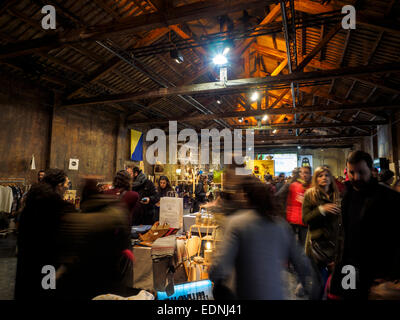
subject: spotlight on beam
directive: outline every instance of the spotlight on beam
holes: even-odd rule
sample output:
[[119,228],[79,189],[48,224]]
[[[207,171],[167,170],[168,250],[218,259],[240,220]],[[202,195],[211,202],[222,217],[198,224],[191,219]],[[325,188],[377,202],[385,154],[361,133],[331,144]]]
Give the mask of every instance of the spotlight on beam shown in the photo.
[[170,51],[170,57],[175,60],[179,65],[181,63],[185,60],[184,59],[181,53],[176,49]]
[[251,101],[253,101],[253,102],[259,99],[259,93],[258,92],[254,92],[251,96]]

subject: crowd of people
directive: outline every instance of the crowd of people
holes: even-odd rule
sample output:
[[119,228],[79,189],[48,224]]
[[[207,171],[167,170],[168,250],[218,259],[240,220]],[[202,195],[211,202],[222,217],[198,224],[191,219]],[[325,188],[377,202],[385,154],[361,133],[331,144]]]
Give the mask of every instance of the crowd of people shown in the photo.
[[[281,273],[284,268],[291,270],[298,276],[299,282],[295,292],[301,296],[307,294],[311,300],[340,299],[400,299],[400,238],[397,229],[400,222],[398,206],[400,202],[400,195],[386,178],[394,176],[382,170],[379,180],[373,176],[373,162],[370,155],[362,151],[355,151],[350,154],[346,162],[347,179],[334,179],[329,167],[324,166],[317,168],[312,173],[312,167],[302,167],[293,171],[292,176],[283,183],[285,178],[280,175],[275,183],[269,176],[264,183],[254,177],[244,177],[239,184],[243,186],[235,189],[235,197],[228,197],[240,211],[228,223],[225,239],[217,258],[211,269],[210,278],[219,286],[223,287],[234,269],[236,273],[235,296],[244,299],[284,299],[282,291]],[[311,282],[305,281],[307,274]]]
[[[221,244],[209,272],[218,300],[231,276],[235,270],[235,285],[229,297],[243,299],[286,299],[285,286],[281,276],[283,270],[288,270],[297,276],[298,282],[296,293],[314,300],[331,299],[366,299],[371,296],[374,289],[379,288],[380,292],[400,279],[400,238],[396,229],[400,222],[397,206],[400,202],[400,194],[393,189],[393,175],[383,170],[379,180],[374,177],[372,160],[369,154],[361,151],[351,152],[346,162],[346,179],[335,179],[328,167],[302,167],[295,170],[288,179],[282,174],[275,180],[270,177],[263,182],[253,176],[238,176],[234,164],[225,168],[224,189],[209,206],[218,206],[229,217]],[[104,293],[124,295],[132,283],[134,259],[130,241],[132,225],[153,224],[159,219],[160,197],[175,196],[178,191],[165,176],[160,177],[156,186],[139,168],[117,171],[111,190],[102,191],[95,180],[86,180],[83,187],[80,210],[62,199],[70,184],[67,175],[60,169],[51,169],[40,173],[37,184],[33,185],[24,198],[24,205],[19,217],[18,236],[18,256],[15,293],[17,299],[43,298],[48,299],[89,299]],[[206,176],[201,176],[194,192],[194,211],[211,199]],[[56,269],[57,290],[42,290],[43,266],[52,266]],[[350,289],[343,285],[345,272],[350,267],[355,271],[354,282]]]

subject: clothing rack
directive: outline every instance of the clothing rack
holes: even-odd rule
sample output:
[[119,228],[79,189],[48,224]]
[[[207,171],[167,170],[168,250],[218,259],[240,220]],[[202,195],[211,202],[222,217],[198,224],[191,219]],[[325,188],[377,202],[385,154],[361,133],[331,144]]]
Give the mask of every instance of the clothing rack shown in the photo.
[[0,184],[3,183],[21,183],[25,185],[25,180],[26,182],[25,178],[0,178]]
[[27,192],[30,188],[30,187],[31,186],[26,184],[26,179],[24,178],[0,178],[0,185],[12,186],[13,185],[18,184],[22,186],[23,192]]
[[[11,177],[13,178],[0,178],[0,185],[5,186],[12,187],[18,185],[20,185],[19,188],[23,194],[24,191],[26,191],[26,179],[24,178],[17,178]],[[8,234],[12,232],[12,230],[7,228],[8,229],[2,230],[0,230],[0,237],[7,237]],[[24,190],[21,190],[21,186],[22,188]],[[20,200],[16,200],[14,201],[18,201]]]

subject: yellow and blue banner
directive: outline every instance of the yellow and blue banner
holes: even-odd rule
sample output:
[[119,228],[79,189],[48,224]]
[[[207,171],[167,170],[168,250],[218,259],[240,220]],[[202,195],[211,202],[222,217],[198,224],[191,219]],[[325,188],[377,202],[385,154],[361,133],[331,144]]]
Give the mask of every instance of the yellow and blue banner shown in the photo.
[[143,133],[135,130],[131,129],[131,160],[134,161],[143,161]]

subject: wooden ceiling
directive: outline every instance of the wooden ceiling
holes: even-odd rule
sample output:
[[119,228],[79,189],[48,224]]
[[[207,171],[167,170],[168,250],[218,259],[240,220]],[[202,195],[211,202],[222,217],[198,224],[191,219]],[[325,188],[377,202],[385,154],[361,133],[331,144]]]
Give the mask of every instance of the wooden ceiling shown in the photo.
[[[400,42],[399,1],[370,0],[350,1],[289,0],[285,1],[251,0],[175,0],[90,0],[84,1],[66,0],[11,0],[0,3],[0,71],[25,77],[61,94],[61,103],[55,107],[76,109],[94,107],[124,116],[129,126],[136,127],[165,126],[168,120],[178,120],[181,127],[206,128],[256,128],[256,144],[298,144],[302,145],[351,143],[352,139],[373,134],[377,125],[389,123],[392,115],[400,107]],[[228,80],[224,85],[219,82],[219,69],[211,62],[217,47],[222,45],[230,39],[234,46],[229,53]],[[357,8],[357,29],[347,31],[341,27],[342,6],[351,3]],[[43,5],[52,5],[56,8],[57,26],[56,30],[43,30],[41,24]],[[177,64],[170,56],[171,49],[177,49],[183,56],[183,63]],[[250,96],[256,89],[262,97],[253,103]]]

